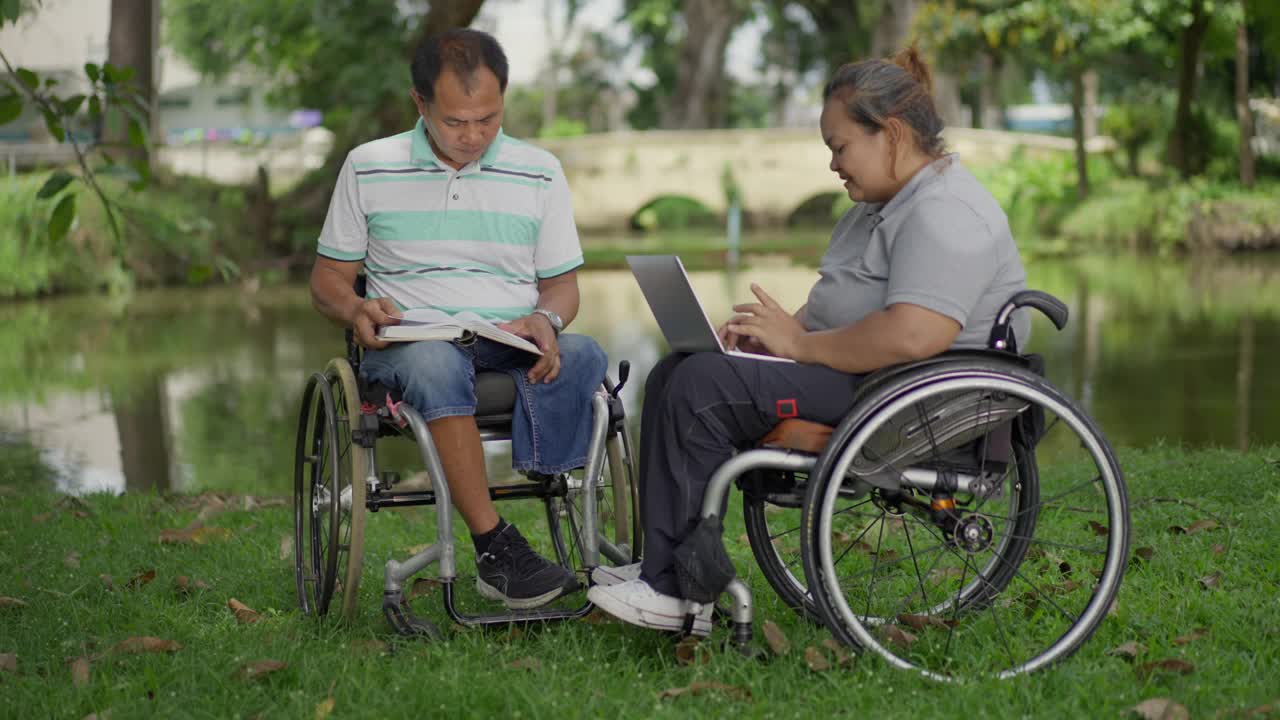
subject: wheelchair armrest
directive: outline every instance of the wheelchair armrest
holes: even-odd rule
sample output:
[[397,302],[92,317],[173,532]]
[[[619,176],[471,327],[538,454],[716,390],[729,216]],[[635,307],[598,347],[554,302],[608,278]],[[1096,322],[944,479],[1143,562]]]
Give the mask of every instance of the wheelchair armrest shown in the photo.
[[998,313],[989,336],[988,346],[993,349],[1017,352],[1016,343],[1011,330],[1011,322],[1014,311],[1023,307],[1031,307],[1045,314],[1058,330],[1062,330],[1068,322],[1069,310],[1066,304],[1049,294],[1039,290],[1024,290],[1015,294],[1003,305]]

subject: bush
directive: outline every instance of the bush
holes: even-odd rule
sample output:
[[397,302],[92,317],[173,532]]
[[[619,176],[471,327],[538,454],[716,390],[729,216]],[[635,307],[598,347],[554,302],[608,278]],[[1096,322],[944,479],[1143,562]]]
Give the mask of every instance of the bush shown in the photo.
[[696,227],[720,227],[719,217],[703,204],[692,198],[681,196],[662,196],[649,203],[636,212],[632,220],[632,225],[636,230],[681,229]]

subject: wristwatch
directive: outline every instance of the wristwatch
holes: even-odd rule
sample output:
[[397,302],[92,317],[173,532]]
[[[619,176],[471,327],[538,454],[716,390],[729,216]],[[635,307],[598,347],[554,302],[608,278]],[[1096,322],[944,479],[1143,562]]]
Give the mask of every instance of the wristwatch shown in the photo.
[[562,319],[556,312],[546,309],[536,308],[533,313],[542,315],[547,318],[551,325],[555,334],[559,335],[565,326]]

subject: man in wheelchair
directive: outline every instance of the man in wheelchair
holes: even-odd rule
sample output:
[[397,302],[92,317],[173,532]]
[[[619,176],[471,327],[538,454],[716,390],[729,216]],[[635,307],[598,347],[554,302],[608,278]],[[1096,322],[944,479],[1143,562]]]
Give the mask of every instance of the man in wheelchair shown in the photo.
[[[579,587],[572,572],[537,555],[518,530],[498,514],[489,494],[480,434],[475,418],[477,369],[510,373],[518,390],[511,435],[514,469],[552,475],[584,465],[591,424],[591,397],[605,378],[606,356],[590,337],[561,333],[577,314],[579,303],[576,269],[583,263],[566,180],[554,155],[503,135],[501,130],[508,65],[502,49],[489,34],[461,28],[431,38],[418,49],[412,64],[412,98],[421,117],[412,131],[362,144],[350,152],[342,168],[319,242],[310,284],[314,305],[325,317],[349,329],[365,352],[359,371],[364,380],[395,389],[425,420],[440,457],[454,505],[467,523],[476,547],[478,592],[513,609],[537,607]],[[441,341],[383,343],[376,336],[379,327],[398,324],[403,310],[429,307],[453,315],[467,310],[537,344],[542,357],[481,338],[467,344]],[[361,298],[353,289],[360,272],[367,274],[367,296]]]
[[[983,348],[1000,306],[1025,286],[1025,274],[1003,210],[954,155],[946,154],[939,134],[943,127],[929,94],[929,71],[913,48],[891,60],[869,60],[842,66],[827,85],[819,129],[831,155],[830,169],[838,174],[855,206],[838,222],[807,303],[792,315],[754,285],[758,302],[735,306],[736,315],[720,329],[726,346],[793,359],[795,363],[768,362],[714,353],[669,356],[654,369],[646,383],[641,433],[641,510],[647,538],[643,561],[599,577],[587,597],[600,608],[627,622],[647,628],[708,633],[712,606],[708,602],[730,578],[717,532],[705,533],[698,522],[708,481],[737,452],[752,448],[784,419],[799,418],[834,427],[850,411],[864,376],[874,370],[932,356],[952,348]],[[1026,340],[1030,321],[1019,311],[1014,328],[1018,340]],[[709,592],[698,585],[714,575]]]

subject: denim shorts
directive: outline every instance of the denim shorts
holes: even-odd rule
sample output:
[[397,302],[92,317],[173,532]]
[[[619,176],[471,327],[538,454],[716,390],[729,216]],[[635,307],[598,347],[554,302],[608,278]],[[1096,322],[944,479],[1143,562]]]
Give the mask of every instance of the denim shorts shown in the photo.
[[385,349],[367,351],[360,365],[361,375],[367,380],[399,389],[408,403],[428,422],[444,417],[474,415],[476,407],[475,378],[477,370],[505,371],[514,379],[518,395],[512,423],[512,453],[514,470],[554,474],[584,466],[591,429],[591,397],[601,387],[607,368],[607,356],[591,337],[564,333],[558,337],[561,365],[558,377],[550,383],[529,384],[526,374],[537,359],[526,352],[481,338],[467,344],[438,341],[394,343]]

